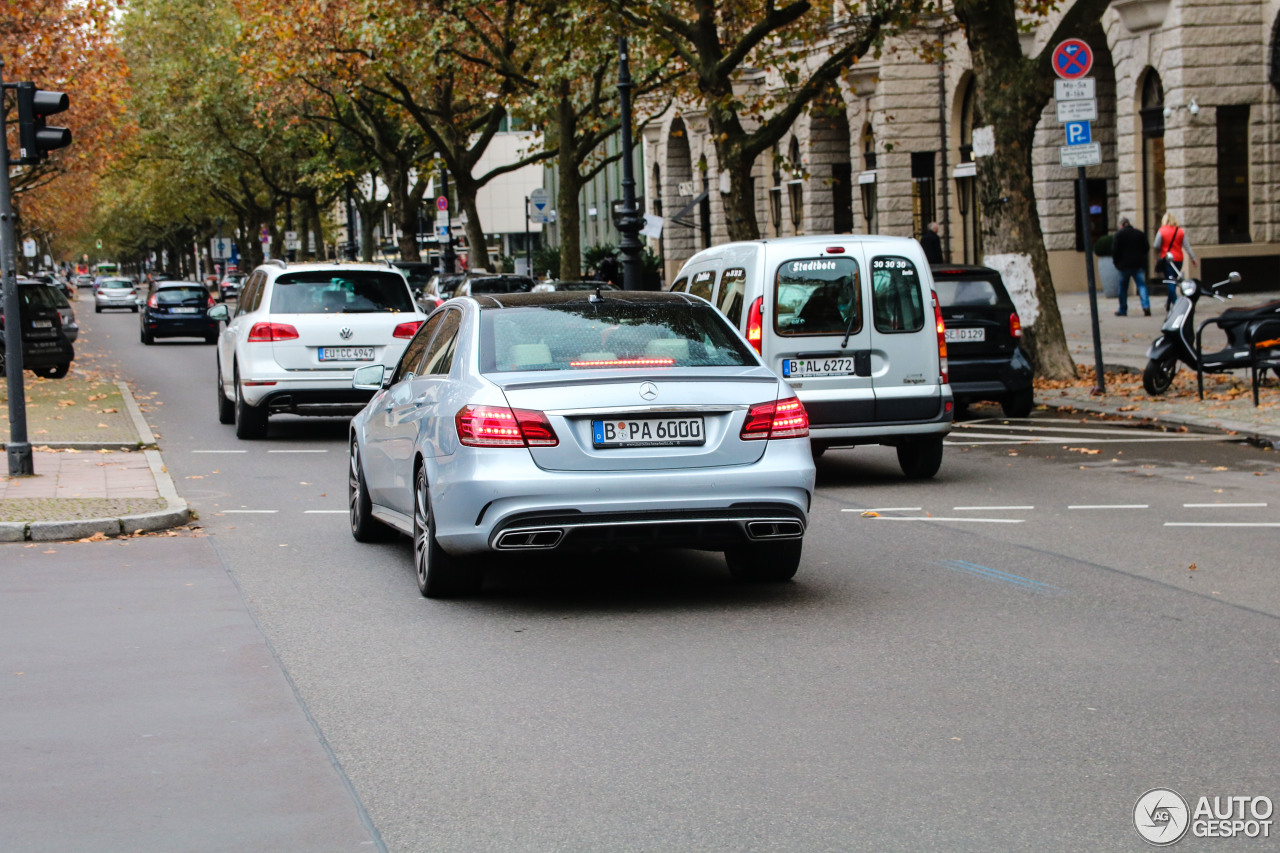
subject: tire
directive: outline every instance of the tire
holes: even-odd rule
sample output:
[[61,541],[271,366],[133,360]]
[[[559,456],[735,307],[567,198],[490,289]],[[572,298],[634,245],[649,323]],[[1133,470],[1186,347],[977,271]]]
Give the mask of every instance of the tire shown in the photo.
[[943,454],[943,440],[941,436],[923,436],[902,440],[897,446],[897,457],[903,473],[910,479],[927,479],[935,476],[941,465]]
[[69,371],[70,363],[60,363],[55,365],[36,368],[31,368],[31,372],[37,376],[45,378],[56,379],[65,377]]
[[217,368],[218,420],[220,424],[229,425],[235,423],[235,402],[227,398],[225,394],[225,386],[219,361]]
[[466,566],[440,548],[435,536],[435,522],[424,468],[419,468],[415,478],[413,531],[415,571],[417,578],[419,590],[424,597],[433,598],[460,597],[477,593],[482,586],[483,576],[478,568]]
[[95,305],[95,313],[100,314],[102,313],[102,309],[100,305]]
[[247,403],[244,399],[237,371],[234,378],[235,388],[234,418],[235,430],[237,438],[245,440],[264,439],[267,435],[268,413],[265,407],[258,407]]
[[1003,412],[1008,418],[1027,418],[1035,407],[1033,387],[1012,393],[1005,397],[1001,402]]
[[1168,391],[1179,366],[1177,358],[1172,355],[1167,355],[1162,358],[1149,360],[1143,372],[1143,387],[1152,396],[1160,396]]
[[154,342],[154,336],[146,331],[144,327],[140,331],[140,340],[144,345],[151,346]]
[[349,516],[351,532],[355,540],[364,543],[387,541],[393,538],[398,532],[372,517],[372,507],[359,455],[358,444],[353,437],[349,451]]
[[736,581],[746,583],[779,583],[791,580],[797,572],[802,555],[803,539],[774,542],[757,542],[724,551],[725,558],[731,577]]
[[139,313],[139,307],[135,305],[131,309],[134,314]]
[[216,333],[212,335],[206,335],[204,340],[207,345],[215,345],[218,343],[219,337]]

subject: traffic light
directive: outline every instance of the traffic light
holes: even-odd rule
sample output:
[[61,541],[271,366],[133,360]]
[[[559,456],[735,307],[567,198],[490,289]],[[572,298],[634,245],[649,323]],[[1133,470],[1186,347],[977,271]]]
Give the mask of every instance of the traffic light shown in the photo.
[[20,156],[16,162],[27,165],[38,164],[49,151],[68,146],[71,142],[71,132],[67,128],[46,126],[45,117],[68,110],[70,101],[65,93],[41,90],[32,82],[17,83],[20,141]]

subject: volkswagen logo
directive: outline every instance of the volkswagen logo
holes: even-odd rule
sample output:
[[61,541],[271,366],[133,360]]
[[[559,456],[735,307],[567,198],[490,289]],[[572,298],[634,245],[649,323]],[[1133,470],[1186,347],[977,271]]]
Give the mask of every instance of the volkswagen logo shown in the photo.
[[353,330],[349,327],[343,327],[339,332],[340,337],[345,340],[349,340],[353,335]]
[[650,401],[654,399],[658,396],[658,388],[653,382],[645,382],[640,385],[639,393],[642,398],[647,401]]

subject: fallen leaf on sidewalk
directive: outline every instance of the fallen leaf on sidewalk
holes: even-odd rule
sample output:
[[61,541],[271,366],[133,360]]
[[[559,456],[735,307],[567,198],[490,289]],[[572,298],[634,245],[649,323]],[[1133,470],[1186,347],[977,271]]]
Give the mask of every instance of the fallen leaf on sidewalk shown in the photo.
[[105,423],[100,423],[96,425],[99,428],[110,428],[110,425]]
[[106,408],[98,411],[99,413],[108,414],[114,413],[118,413],[119,410],[116,408]]
[[81,543],[99,541],[105,541],[108,537],[101,531],[96,531],[91,536],[75,540]]
[[205,477],[202,475],[189,475],[184,478],[187,479],[202,479]]
[[48,550],[46,550],[41,553],[48,554],[56,554],[57,552],[56,550],[52,549]]
[[77,401],[70,399],[58,400],[58,406],[62,407],[66,407],[73,406],[77,405]]
[[861,514],[862,517],[874,518],[875,517],[880,517],[880,514],[872,511],[868,511]]
[[1196,571],[1197,569],[1197,563],[1193,563],[1189,565],[1188,569],[1191,571]]

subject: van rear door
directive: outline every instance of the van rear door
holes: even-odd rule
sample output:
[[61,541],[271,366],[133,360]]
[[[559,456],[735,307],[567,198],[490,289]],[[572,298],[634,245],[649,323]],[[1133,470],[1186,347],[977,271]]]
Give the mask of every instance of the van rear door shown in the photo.
[[870,271],[871,306],[868,321],[873,339],[871,361],[876,403],[876,421],[886,423],[930,420],[939,416],[942,392],[931,283],[926,267],[920,269],[912,258],[900,255],[874,254],[866,260]]
[[871,422],[876,416],[872,369],[872,335],[867,315],[867,298],[863,266],[855,255],[844,253],[826,256],[783,260],[764,290],[765,361],[796,389],[814,427],[850,425]]

